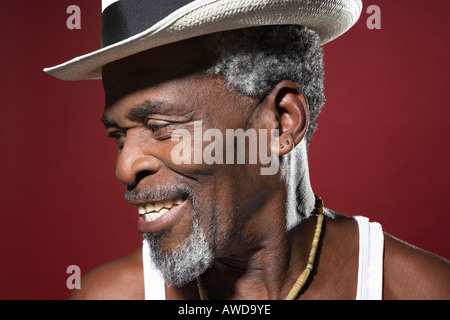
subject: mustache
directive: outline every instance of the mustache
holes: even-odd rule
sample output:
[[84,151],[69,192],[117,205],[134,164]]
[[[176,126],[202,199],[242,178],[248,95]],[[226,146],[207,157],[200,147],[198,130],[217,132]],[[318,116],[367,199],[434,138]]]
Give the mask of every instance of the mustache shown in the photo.
[[191,187],[180,185],[176,186],[161,186],[155,187],[151,189],[137,189],[137,188],[126,191],[124,197],[125,201],[130,202],[142,201],[145,202],[159,202],[167,200],[171,200],[179,198],[193,198],[193,193]]

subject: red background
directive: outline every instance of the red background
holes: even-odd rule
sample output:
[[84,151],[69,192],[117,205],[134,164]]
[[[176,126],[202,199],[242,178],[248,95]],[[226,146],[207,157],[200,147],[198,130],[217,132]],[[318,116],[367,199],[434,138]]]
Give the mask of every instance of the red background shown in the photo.
[[[126,204],[122,197],[124,189],[116,179],[114,173],[115,147],[113,141],[107,141],[100,119],[103,105],[101,81],[64,82],[45,75],[41,69],[98,48],[100,33],[100,1],[43,1],[22,1],[4,3],[1,12],[1,129],[0,272],[0,299],[66,299],[69,294],[66,284],[68,265],[79,265],[83,274],[96,265],[124,254],[139,246],[141,241],[136,228],[136,209]],[[399,238],[449,259],[449,183],[448,84],[449,65],[448,16],[450,5],[448,0],[411,0],[405,1],[374,0],[365,2],[362,17],[353,29],[338,40],[325,46],[326,89],[327,103],[319,119],[319,127],[310,149],[311,174],[314,191],[321,195],[328,207],[350,215],[364,215],[383,224],[384,230]],[[67,30],[66,25],[66,7],[76,3],[81,9],[81,30]],[[365,26],[369,15],[365,10],[371,3],[381,7],[381,30],[370,30]]]

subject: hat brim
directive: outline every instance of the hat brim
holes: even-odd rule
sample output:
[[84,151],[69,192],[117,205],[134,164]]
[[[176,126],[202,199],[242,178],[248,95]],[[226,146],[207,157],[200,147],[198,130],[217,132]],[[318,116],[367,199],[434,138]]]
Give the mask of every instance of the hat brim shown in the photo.
[[360,0],[197,0],[186,5],[144,31],[117,43],[78,57],[56,66],[43,69],[46,73],[63,80],[76,80],[101,79],[101,71],[103,66],[112,62],[149,49],[199,36],[224,31],[258,26],[277,25],[306,25],[318,33],[322,44],[332,41],[344,33],[356,23],[362,11],[362,4]]

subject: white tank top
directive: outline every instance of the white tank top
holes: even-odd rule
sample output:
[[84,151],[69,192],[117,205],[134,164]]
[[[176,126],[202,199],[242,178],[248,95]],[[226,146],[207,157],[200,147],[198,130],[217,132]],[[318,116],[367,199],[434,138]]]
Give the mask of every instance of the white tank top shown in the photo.
[[[359,251],[358,272],[356,300],[382,300],[383,266],[384,237],[381,225],[375,222],[369,222],[369,218],[357,216],[354,217],[358,224],[359,230]],[[155,268],[151,262],[148,243],[144,240],[142,249],[145,292],[145,300],[166,300],[165,287],[163,278],[160,272]]]

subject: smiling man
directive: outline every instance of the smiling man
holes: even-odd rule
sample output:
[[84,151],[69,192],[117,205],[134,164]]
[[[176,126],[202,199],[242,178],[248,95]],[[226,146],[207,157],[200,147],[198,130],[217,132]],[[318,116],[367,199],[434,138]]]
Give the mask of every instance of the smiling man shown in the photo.
[[[307,149],[317,125],[315,121],[324,103],[322,45],[344,33],[356,22],[361,10],[360,0],[301,1],[239,1],[235,0],[159,1],[105,1],[103,8],[102,49],[45,71],[59,78],[69,80],[102,78],[105,92],[105,110],[102,120],[110,137],[116,139],[119,150],[116,166],[117,177],[127,188],[125,200],[136,207],[139,231],[144,239],[143,247],[128,255],[94,269],[83,278],[81,290],[73,290],[72,299],[262,299],[450,299],[450,269],[448,261],[406,244],[382,232],[381,226],[362,217],[348,217],[323,207],[322,200],[313,193],[309,179]],[[257,151],[279,164],[279,169],[269,174],[260,173],[267,164],[253,154]],[[206,150],[217,161],[202,161],[195,155],[204,155]],[[249,137],[253,132],[258,139],[257,149]],[[183,141],[190,147],[174,153]],[[243,137],[227,135],[230,131],[247,134]],[[215,132],[205,140],[206,132]],[[237,140],[244,141],[240,149]]]

